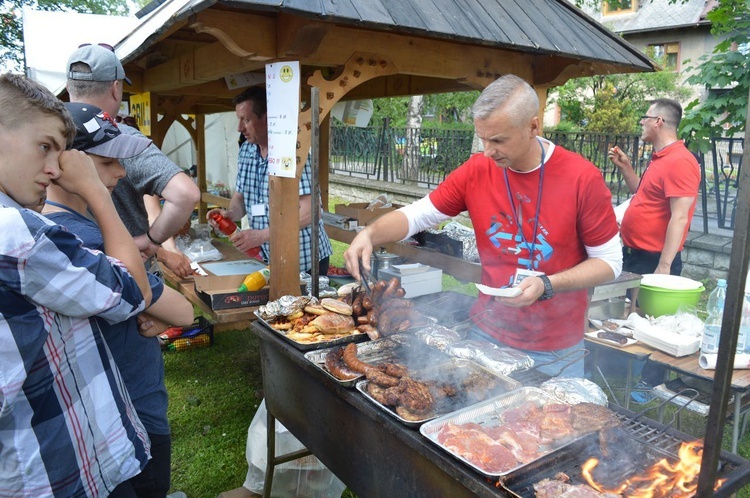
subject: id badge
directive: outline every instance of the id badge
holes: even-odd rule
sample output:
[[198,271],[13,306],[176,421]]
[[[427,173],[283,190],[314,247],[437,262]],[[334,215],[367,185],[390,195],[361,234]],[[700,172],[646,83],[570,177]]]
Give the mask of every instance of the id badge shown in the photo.
[[250,213],[252,217],[261,216],[265,216],[266,214],[266,205],[264,204],[255,204],[251,206],[251,213]]
[[527,277],[532,276],[538,276],[546,274],[543,272],[524,269],[517,269],[514,277],[512,286],[517,286],[521,281]]

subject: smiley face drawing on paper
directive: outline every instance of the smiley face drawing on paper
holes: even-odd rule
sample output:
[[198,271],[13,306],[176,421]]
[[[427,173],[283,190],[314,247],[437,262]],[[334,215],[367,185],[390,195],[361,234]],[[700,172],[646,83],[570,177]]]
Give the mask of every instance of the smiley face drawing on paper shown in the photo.
[[280,78],[282,82],[286,83],[290,82],[293,78],[293,71],[292,67],[288,65],[285,65],[281,67],[279,74],[279,78]]

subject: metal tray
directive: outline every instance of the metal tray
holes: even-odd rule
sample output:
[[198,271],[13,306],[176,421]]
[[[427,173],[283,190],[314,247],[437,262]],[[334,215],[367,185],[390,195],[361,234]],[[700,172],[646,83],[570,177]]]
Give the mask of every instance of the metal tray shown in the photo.
[[506,411],[530,402],[538,407],[553,403],[561,403],[561,401],[542,390],[534,387],[523,387],[518,389],[427,422],[420,427],[420,433],[435,444],[486,477],[497,478],[509,474],[543,457],[550,452],[572,442],[575,438],[559,441],[552,445],[538,448],[541,452],[537,458],[519,464],[502,472],[492,472],[478,466],[437,441],[438,431],[449,423],[459,425],[470,423],[475,423],[489,427],[497,426]]
[[[404,419],[393,409],[377,401],[367,392],[368,380],[362,380],[356,383],[356,388],[376,405],[409,427],[417,427],[428,421],[478,402],[480,398],[497,396],[503,393],[510,392],[520,387],[517,382],[507,377],[495,374],[470,360],[454,358],[449,358],[444,362],[434,363],[428,368],[421,370],[412,370],[411,375],[413,379],[428,383],[438,383],[442,387],[452,387],[457,393],[453,396],[436,396],[435,409],[430,416],[416,421]],[[472,390],[463,383],[470,375],[476,375],[486,380],[488,390],[480,392],[476,390]]]
[[337,345],[346,344],[352,342],[361,342],[369,339],[366,333],[359,332],[351,335],[330,340],[311,343],[304,343],[293,340],[286,335],[286,331],[275,329],[255,311],[254,314],[256,315],[258,322],[262,324],[268,329],[276,333],[282,338],[301,351],[306,351],[315,350],[323,348],[329,348]]
[[[406,334],[397,334],[391,336],[363,343],[358,345],[357,357],[362,361],[375,366],[386,362],[403,364],[412,371],[423,369],[436,363],[449,361],[450,357],[441,351],[426,345],[413,336]],[[335,346],[305,353],[305,357],[339,384],[348,387],[354,386],[357,380],[362,379],[365,375],[349,380],[341,380],[332,375],[325,367],[325,358],[328,353],[341,346]]]

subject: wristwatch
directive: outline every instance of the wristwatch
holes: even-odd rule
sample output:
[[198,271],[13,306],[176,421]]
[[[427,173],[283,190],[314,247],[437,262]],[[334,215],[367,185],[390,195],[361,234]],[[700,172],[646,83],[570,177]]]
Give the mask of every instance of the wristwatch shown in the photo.
[[542,281],[544,285],[544,292],[538,299],[538,301],[542,301],[550,299],[554,297],[554,290],[548,276],[546,275],[540,275],[539,277]]

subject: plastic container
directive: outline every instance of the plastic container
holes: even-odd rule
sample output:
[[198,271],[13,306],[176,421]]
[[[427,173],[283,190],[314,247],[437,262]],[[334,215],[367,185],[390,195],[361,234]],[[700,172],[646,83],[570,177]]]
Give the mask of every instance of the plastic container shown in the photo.
[[683,305],[694,307],[698,304],[701,295],[706,289],[701,285],[698,289],[684,290],[678,290],[653,287],[646,285],[641,285],[639,289],[638,298],[638,306],[643,313],[654,317],[670,314],[675,314],[680,306]]
[[265,268],[250,274],[244,279],[242,284],[238,288],[238,292],[258,291],[267,285],[270,279],[270,267]]
[[705,322],[701,344],[701,352],[708,354],[715,354],[718,352],[722,320],[726,295],[726,290],[727,284],[725,279],[719,279],[716,287],[711,293],[708,299],[706,309],[708,316]]
[[[239,230],[235,222],[230,219],[220,215],[219,213],[215,213],[210,217],[218,226],[220,231],[229,237],[233,235]],[[256,247],[249,249],[246,253],[249,257],[257,258],[260,252],[260,247]]]

